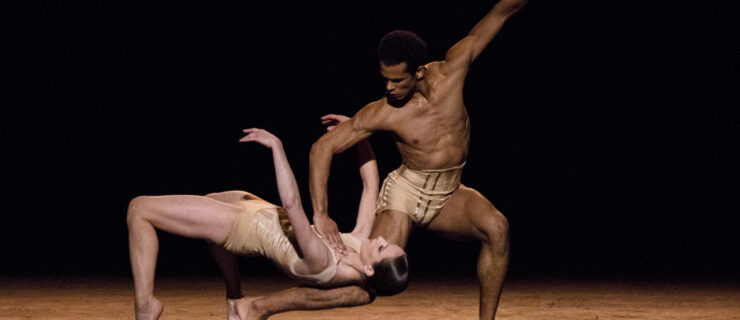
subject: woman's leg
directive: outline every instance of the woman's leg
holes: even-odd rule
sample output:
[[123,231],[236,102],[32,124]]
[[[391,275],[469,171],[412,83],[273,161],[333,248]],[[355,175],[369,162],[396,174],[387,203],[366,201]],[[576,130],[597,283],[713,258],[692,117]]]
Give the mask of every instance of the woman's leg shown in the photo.
[[[226,304],[227,320],[251,319],[257,317],[251,303],[258,297],[244,297],[241,288],[241,281],[239,271],[239,263],[238,256],[224,249],[220,244],[209,243],[209,249],[223,276],[226,284]],[[205,196],[219,201],[232,204],[238,204],[246,200],[261,199],[255,195],[244,191],[235,190],[208,194]]]
[[129,230],[129,246],[132,271],[134,278],[136,313],[136,319],[157,319],[162,310],[162,304],[153,296],[154,276],[158,251],[158,241],[155,228],[185,237],[205,239],[218,244],[223,243],[238,215],[243,209],[239,206],[226,203],[202,196],[176,195],[151,197],[147,196],[137,197],[130,202],[127,217],[127,222]]
[[[238,256],[224,249],[222,245],[213,242],[209,242],[209,249],[221,272],[226,283],[226,295],[227,299],[238,299],[243,297],[241,290],[241,285],[239,271],[239,263]],[[236,205],[243,201],[256,198],[253,194],[239,190],[229,191],[207,194],[206,197],[214,199],[221,202]]]

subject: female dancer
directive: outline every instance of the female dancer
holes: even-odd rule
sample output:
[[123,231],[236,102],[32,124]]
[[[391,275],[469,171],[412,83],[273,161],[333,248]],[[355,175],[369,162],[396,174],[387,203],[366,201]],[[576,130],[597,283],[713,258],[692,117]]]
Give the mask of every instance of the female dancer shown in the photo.
[[[229,252],[242,255],[262,255],[269,258],[286,274],[308,285],[321,286],[339,286],[351,284],[365,284],[375,289],[378,294],[387,295],[402,291],[407,285],[407,265],[405,253],[400,247],[388,243],[382,238],[368,239],[374,218],[379,181],[375,159],[367,141],[358,150],[362,159],[360,171],[364,186],[361,198],[356,226],[351,233],[342,234],[342,240],[349,249],[345,255],[329,247],[310,225],[302,206],[297,185],[280,140],[265,130],[252,128],[243,130],[246,134],[239,142],[256,142],[271,149],[282,207],[274,205],[250,193],[243,191],[230,191],[200,196],[189,195],[139,196],[130,201],[127,217],[130,257],[134,280],[136,319],[158,319],[164,309],[162,303],[154,297],[154,277],[158,247],[156,229],[187,237],[204,239],[221,246]],[[233,306],[228,315],[234,317]]]

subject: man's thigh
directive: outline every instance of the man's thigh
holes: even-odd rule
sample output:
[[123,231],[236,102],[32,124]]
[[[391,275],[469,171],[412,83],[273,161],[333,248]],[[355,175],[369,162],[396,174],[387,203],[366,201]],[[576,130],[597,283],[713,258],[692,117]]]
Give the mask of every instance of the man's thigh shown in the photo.
[[505,223],[505,218],[501,213],[493,204],[477,191],[471,188],[461,185],[455,192],[450,199],[428,226],[429,230],[439,233],[448,238],[461,241],[474,240],[486,240],[492,225],[496,224]]
[[396,244],[403,248],[406,244],[410,233],[413,227],[410,217],[405,213],[395,210],[384,210],[384,211],[377,213],[370,236],[371,239],[381,236],[387,240],[388,242]]

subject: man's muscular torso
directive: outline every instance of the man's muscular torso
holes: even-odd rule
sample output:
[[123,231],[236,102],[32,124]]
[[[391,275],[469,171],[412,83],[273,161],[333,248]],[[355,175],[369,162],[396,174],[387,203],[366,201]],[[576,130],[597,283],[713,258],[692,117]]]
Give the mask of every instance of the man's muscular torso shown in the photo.
[[[372,130],[384,130],[393,132],[396,143],[405,165],[412,169],[442,169],[460,165],[465,161],[468,151],[470,132],[470,122],[463,102],[462,91],[462,81],[455,75],[450,76],[442,74],[439,67],[443,62],[432,62],[427,65],[424,78],[420,80],[412,97],[401,107],[391,106],[385,97],[366,106],[356,116],[359,124],[368,123]],[[369,123],[378,123],[377,127]],[[362,119],[370,116],[372,119]]]

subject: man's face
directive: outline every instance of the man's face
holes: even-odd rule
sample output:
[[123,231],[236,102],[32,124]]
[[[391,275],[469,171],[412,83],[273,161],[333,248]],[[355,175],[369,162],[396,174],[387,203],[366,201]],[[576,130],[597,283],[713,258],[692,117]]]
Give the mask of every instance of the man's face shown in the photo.
[[402,101],[409,98],[416,84],[416,79],[414,75],[406,70],[407,64],[404,62],[390,66],[380,62],[380,74],[384,77],[386,85],[386,96],[393,101]]

